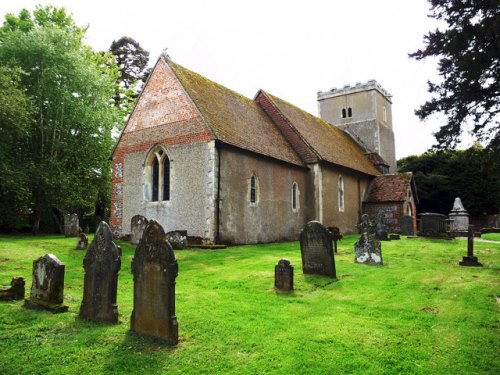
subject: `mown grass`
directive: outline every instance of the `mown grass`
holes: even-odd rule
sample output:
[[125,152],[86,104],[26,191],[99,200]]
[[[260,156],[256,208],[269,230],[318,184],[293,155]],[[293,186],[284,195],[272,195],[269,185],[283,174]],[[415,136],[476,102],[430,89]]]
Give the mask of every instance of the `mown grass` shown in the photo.
[[481,237],[482,239],[491,240],[500,241],[500,233],[484,233],[486,234],[482,234]]
[[[299,246],[298,242],[233,247],[223,250],[184,250],[176,252],[179,265],[176,304],[180,340],[177,347],[170,348],[153,339],[131,334],[129,330],[133,285],[130,267],[134,247],[124,242],[118,294],[119,323],[114,325],[96,324],[78,319],[83,283],[82,252],[74,249],[77,240],[57,236],[37,237],[0,236],[0,284],[7,285],[13,275],[27,278],[27,295],[31,284],[32,261],[45,253],[53,253],[66,265],[65,302],[70,308],[68,313],[54,314],[23,309],[21,301],[0,303],[0,374],[101,374],[148,373],[217,374],[222,373],[245,374],[281,373],[285,374],[382,373],[452,374],[500,373],[499,346],[499,290],[500,244],[475,242],[475,252],[484,268],[459,267],[458,262],[466,252],[467,241],[408,239],[383,243],[384,267],[353,264],[353,245],[357,236],[347,236],[340,242],[336,262],[338,280],[302,274]],[[295,292],[279,293],[274,290],[274,266],[281,257],[289,258],[295,268]]]

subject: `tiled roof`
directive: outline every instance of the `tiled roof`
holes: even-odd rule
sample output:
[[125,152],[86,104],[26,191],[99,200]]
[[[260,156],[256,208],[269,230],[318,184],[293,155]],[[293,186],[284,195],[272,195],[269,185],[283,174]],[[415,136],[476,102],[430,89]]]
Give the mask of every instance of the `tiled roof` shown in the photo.
[[386,202],[390,201],[397,202],[405,201],[409,190],[411,187],[411,183],[413,174],[410,171],[405,173],[402,173],[378,176],[372,180],[366,197],[365,202]]
[[300,166],[305,165],[287,140],[283,136],[277,127],[256,102],[248,98],[218,84],[167,59],[167,63],[173,71],[200,112],[217,139],[228,144]]
[[367,156],[368,158],[374,166],[380,166],[380,165],[389,167],[389,165],[378,153],[374,153],[374,152],[372,153],[368,153]]
[[380,173],[371,163],[363,150],[350,136],[340,129],[317,117],[275,96],[265,93],[266,96],[272,101],[274,105],[300,134],[305,142],[309,145],[322,160],[375,176],[380,175]]

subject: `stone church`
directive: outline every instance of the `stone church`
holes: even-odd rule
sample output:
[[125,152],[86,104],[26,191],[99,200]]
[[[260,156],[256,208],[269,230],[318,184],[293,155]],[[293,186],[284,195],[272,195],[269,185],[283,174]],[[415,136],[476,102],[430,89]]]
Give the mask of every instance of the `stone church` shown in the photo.
[[175,63],[167,56],[160,56],[123,130],[112,154],[113,168],[111,216],[111,227],[116,235],[129,235],[131,218],[137,214],[159,221],[167,231],[182,230],[205,243],[251,243],[295,240],[303,227],[309,220],[318,220],[326,226],[338,226],[342,232],[354,232],[359,218],[372,202],[367,200],[375,184],[387,187],[379,206],[387,204],[384,214],[393,225],[393,231],[398,231],[398,218],[409,213],[415,218],[416,194],[412,177],[405,179],[395,202],[390,190],[393,185],[379,182],[393,178],[396,165],[392,127],[390,95],[375,81],[318,93],[321,119],[261,89],[251,100]]

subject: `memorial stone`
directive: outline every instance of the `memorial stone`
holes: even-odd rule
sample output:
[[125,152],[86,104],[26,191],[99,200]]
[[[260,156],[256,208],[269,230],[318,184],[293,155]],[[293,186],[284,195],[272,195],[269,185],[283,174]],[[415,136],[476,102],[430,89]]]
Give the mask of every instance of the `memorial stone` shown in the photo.
[[382,265],[383,264],[380,241],[376,237],[377,220],[371,220],[367,214],[363,214],[361,221],[357,226],[360,230],[361,236],[355,244],[355,263],[372,264]]
[[46,254],[33,262],[32,283],[30,297],[25,300],[24,307],[35,309],[45,309],[54,312],[64,312],[69,308],[63,304],[64,284],[64,278],[65,266],[54,254]]
[[380,215],[377,219],[377,222],[375,230],[375,236],[377,240],[381,241],[385,241],[389,240],[388,236],[388,232],[384,224],[381,216]]
[[93,240],[90,245],[83,260],[84,274],[84,283],[83,298],[80,309],[80,317],[93,321],[107,323],[114,323],[118,321],[118,308],[116,303],[117,297],[118,270],[120,270],[121,262],[117,247],[112,240],[112,234],[108,224],[103,221],[99,225]]
[[289,260],[284,258],[279,260],[278,264],[275,267],[275,289],[283,291],[289,291],[293,290],[293,275],[294,267],[291,265]]
[[171,245],[173,249],[185,249],[187,246],[187,237],[182,235],[182,234],[177,231],[172,231],[167,233],[167,239]]
[[336,279],[335,260],[332,245],[331,233],[320,223],[316,221],[310,221],[300,233],[300,242],[303,271],[306,274],[315,274],[328,276]]
[[86,250],[88,246],[88,238],[86,234],[84,233],[80,233],[77,238],[78,238],[76,248],[78,250]]
[[161,225],[155,220],[150,220],[144,231],[140,242],[136,249],[132,264],[132,269],[134,281],[134,305],[131,320],[131,330],[137,333],[162,339],[171,345],[176,345],[178,341],[178,324],[175,313],[175,282],[178,272],[178,265],[172,248],[166,239],[165,233]]
[[482,264],[478,262],[478,258],[473,254],[474,232],[474,227],[473,225],[469,225],[468,230],[468,251],[467,256],[463,256],[462,258],[464,258],[459,263],[460,266],[471,266],[480,267],[483,265]]
[[448,217],[449,217],[451,223],[450,228],[451,231],[465,234],[468,230],[469,222],[469,214],[465,209],[459,197],[457,197],[454,202],[453,207]]
[[440,236],[446,233],[446,226],[447,228],[446,221],[447,217],[444,215],[436,213],[421,213],[420,216],[420,234],[423,236]]
[[401,235],[406,235],[406,236],[410,235],[410,236],[414,235],[413,224],[413,217],[411,216],[403,216],[402,218],[401,216],[400,227],[400,231]]
[[334,252],[337,253],[337,241],[341,240],[343,237],[340,232],[340,229],[337,227],[328,227],[329,232],[330,230],[332,240],[334,244]]
[[16,277],[11,279],[11,287],[0,287],[0,300],[20,300],[24,299],[25,295],[25,281],[23,277]]
[[74,214],[68,214],[64,215],[64,233],[66,237],[77,237],[80,231],[79,228],[79,221],[78,216],[75,212]]
[[138,244],[140,240],[141,239],[145,228],[148,223],[148,221],[144,216],[140,215],[136,215],[132,217],[131,222],[131,238],[130,240],[131,244]]

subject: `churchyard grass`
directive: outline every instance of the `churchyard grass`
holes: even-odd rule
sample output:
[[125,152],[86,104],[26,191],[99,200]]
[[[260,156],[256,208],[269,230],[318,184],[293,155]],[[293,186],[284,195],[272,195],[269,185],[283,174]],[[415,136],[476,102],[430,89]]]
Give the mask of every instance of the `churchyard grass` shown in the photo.
[[482,239],[498,241],[500,242],[500,233],[484,233],[486,234],[482,234],[481,237]]
[[[230,247],[224,250],[176,250],[179,267],[176,289],[176,312],[179,325],[179,344],[175,347],[167,347],[157,340],[131,334],[129,328],[133,302],[133,282],[130,265],[135,247],[121,241],[123,254],[118,286],[119,323],[112,325],[88,322],[78,318],[83,286],[83,251],[75,251],[76,239],[58,236],[21,237],[0,235],[0,285],[8,285],[13,275],[26,278],[26,297],[31,286],[32,261],[45,253],[53,253],[66,265],[65,304],[69,306],[69,313],[55,314],[24,309],[22,301],[0,302],[0,373],[5,374],[41,374],[208,373],[261,374],[268,373],[303,374],[357,373],[361,374],[404,373],[433,374],[500,374],[499,291],[500,244],[476,241],[474,254],[485,267],[479,268],[459,267],[458,262],[467,252],[467,241],[461,240],[405,239],[382,243],[384,266],[370,266],[354,263],[353,245],[358,236],[348,235],[338,243],[339,252],[336,256],[337,281],[321,276],[303,275],[298,242]],[[279,293],[274,290],[274,267],[282,256],[288,258],[295,268],[295,292]]]

